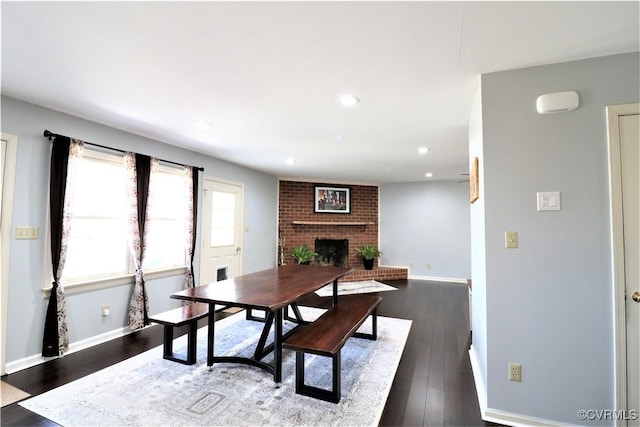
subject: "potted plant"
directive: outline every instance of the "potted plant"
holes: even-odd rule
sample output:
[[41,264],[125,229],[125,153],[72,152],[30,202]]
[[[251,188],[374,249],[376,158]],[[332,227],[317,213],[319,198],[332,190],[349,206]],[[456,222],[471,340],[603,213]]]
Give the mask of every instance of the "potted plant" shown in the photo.
[[291,255],[295,260],[299,264],[304,264],[308,265],[317,255],[317,253],[312,251],[305,245],[299,246],[293,246]]
[[363,259],[364,265],[365,270],[369,270],[373,269],[374,262],[375,258],[379,257],[382,253],[375,244],[366,244],[361,248],[355,250]]

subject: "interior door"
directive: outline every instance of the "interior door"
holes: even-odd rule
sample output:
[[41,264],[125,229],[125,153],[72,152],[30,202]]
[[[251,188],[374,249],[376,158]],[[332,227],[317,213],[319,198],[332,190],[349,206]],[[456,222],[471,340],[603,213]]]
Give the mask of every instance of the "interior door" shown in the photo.
[[613,261],[615,296],[616,353],[617,407],[625,412],[618,414],[618,425],[640,427],[640,266],[640,171],[640,103],[607,107],[609,134],[610,166],[612,213]]
[[242,275],[242,252],[243,192],[242,185],[209,178],[205,178],[203,185],[203,203],[202,246],[200,268],[200,276],[201,284],[209,283]]
[[7,325],[8,299],[8,288],[10,257],[10,246],[12,234],[12,217],[14,193],[18,136],[2,133],[0,147],[0,290],[0,300],[1,304],[0,311],[0,375],[6,374],[6,347]]
[[[0,375],[5,375],[6,339],[6,313],[8,306],[6,299],[8,292],[7,285],[4,279],[4,271],[6,267],[0,261],[0,277],[2,281],[1,300],[1,306],[2,312],[0,316],[0,334],[1,338],[0,361]],[[0,231],[0,248],[3,247],[4,240],[9,238],[8,236],[4,236],[4,228],[1,227],[1,224],[4,219],[2,216],[2,208],[4,196],[4,176],[6,168],[5,164],[6,152],[6,147],[7,143],[4,138],[0,140]],[[4,253],[2,253],[2,257],[4,260]]]
[[640,159],[639,143],[640,139],[640,116],[636,115],[621,116],[619,120],[622,179],[624,243],[624,254],[626,297],[625,309],[626,313],[627,369],[627,394],[629,411],[635,410],[636,417],[631,414],[628,426],[640,426],[640,392],[639,388],[640,370],[640,275],[639,271],[640,251],[639,247],[640,225],[640,175],[639,171]]

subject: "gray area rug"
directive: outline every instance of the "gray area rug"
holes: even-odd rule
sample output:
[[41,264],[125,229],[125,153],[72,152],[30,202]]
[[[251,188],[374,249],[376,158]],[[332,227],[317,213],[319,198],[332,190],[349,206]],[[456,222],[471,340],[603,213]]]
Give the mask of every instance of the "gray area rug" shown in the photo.
[[[365,280],[367,281],[347,282],[338,282],[338,295],[344,295],[364,293],[369,293],[398,290],[394,287],[374,280]],[[333,295],[333,284],[330,284],[314,292],[319,296],[324,297]]]
[[[76,381],[24,401],[20,405],[63,426],[84,426],[107,425],[116,426],[221,425],[323,425],[369,426],[378,424],[411,326],[410,320],[378,317],[378,341],[351,338],[342,349],[342,401],[335,404],[295,394],[295,352],[283,350],[283,381],[278,389],[271,375],[257,368],[234,364],[216,364],[211,371],[206,366],[206,326],[198,331],[198,364],[187,366],[162,359],[162,347],[158,347]],[[244,320],[244,312],[216,322],[216,355],[229,354],[250,355],[261,331],[261,323]],[[325,357],[309,355],[306,360],[306,383],[327,388],[331,387],[331,360]],[[320,314],[321,310],[301,307],[304,319],[309,321]],[[173,345],[177,351],[186,346],[186,337],[181,337]],[[370,319],[360,329],[370,331]]]

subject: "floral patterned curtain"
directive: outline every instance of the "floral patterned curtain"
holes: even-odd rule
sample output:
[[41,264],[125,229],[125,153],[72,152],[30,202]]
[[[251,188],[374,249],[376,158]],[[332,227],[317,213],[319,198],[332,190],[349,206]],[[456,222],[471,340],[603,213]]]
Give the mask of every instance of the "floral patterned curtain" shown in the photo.
[[129,243],[135,266],[135,281],[130,302],[128,317],[129,326],[133,330],[139,329],[149,324],[148,313],[148,296],[146,291],[142,265],[144,258],[146,242],[146,232],[145,228],[147,212],[147,202],[149,198],[149,187],[152,171],[157,170],[158,160],[144,155],[127,152],[124,157],[124,162],[127,173],[127,199],[129,211],[128,219],[129,231]]
[[193,264],[196,240],[197,209],[198,199],[198,169],[195,167],[190,167],[186,166],[184,170],[186,178],[187,191],[186,209],[186,247],[189,263],[188,261],[187,270],[185,276],[185,288],[194,287],[194,269]]
[[85,142],[58,135],[53,142],[51,158],[50,179],[51,256],[52,262],[53,282],[45,319],[42,355],[46,357],[63,356],[68,350],[69,343],[64,290],[60,282],[66,259],[67,247],[70,223],[72,217],[74,174],[78,161],[82,156]]

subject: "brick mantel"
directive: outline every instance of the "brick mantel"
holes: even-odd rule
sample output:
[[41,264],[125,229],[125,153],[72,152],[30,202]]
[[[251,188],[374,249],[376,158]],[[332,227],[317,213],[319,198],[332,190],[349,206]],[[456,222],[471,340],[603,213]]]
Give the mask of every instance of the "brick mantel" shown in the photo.
[[362,266],[362,260],[357,257],[356,250],[366,244],[378,244],[378,186],[348,185],[338,185],[350,188],[351,213],[347,214],[325,213],[314,213],[314,186],[326,184],[290,181],[279,181],[279,240],[284,242],[285,264],[294,262],[290,254],[293,246],[305,244],[310,248],[314,248],[316,238],[333,239],[349,239],[348,266],[358,268]]
[[342,222],[332,221],[292,221],[293,225],[316,225],[339,226],[348,226],[357,225],[361,226],[372,225],[377,225],[373,222],[369,223],[362,222],[346,221]]
[[343,278],[343,281],[376,280],[389,280],[406,279],[408,275],[408,268],[378,267],[378,259],[373,270],[364,270],[362,261],[356,254],[356,249],[370,243],[378,244],[378,186],[339,185],[350,188],[351,214],[314,213],[314,187],[319,184],[291,181],[279,181],[279,233],[280,241],[284,241],[285,264],[295,262],[290,255],[293,246],[305,244],[310,248],[314,248],[316,238],[331,239],[349,239],[348,265],[356,270]]

